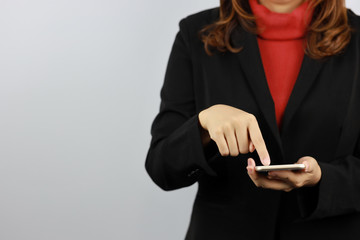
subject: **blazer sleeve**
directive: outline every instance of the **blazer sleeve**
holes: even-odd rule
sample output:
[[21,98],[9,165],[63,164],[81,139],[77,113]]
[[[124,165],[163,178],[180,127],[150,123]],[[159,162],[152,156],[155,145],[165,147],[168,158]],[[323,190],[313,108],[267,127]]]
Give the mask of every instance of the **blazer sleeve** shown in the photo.
[[[356,142],[352,148],[352,154],[350,155],[343,153],[333,160],[329,162],[323,161],[318,161],[322,172],[322,177],[319,183],[316,187],[301,188],[297,190],[297,197],[301,216],[304,220],[309,219],[319,219],[327,217],[331,217],[360,212],[360,136],[355,137]],[[355,82],[351,90],[357,93],[352,98],[354,105],[351,105],[352,113],[348,119],[352,119],[347,127],[348,134],[358,131],[359,112],[358,105],[354,103],[360,99],[359,94],[360,90],[359,83]],[[360,28],[360,17],[348,9],[351,22],[356,30],[355,32],[359,32]],[[358,46],[360,46],[359,36],[356,37]],[[349,148],[354,143],[349,143],[345,148]]]
[[172,190],[191,185],[196,182],[201,174],[217,175],[210,166],[208,162],[211,157],[216,155],[218,151],[213,142],[205,150],[202,145],[200,127],[196,110],[195,102],[191,55],[189,39],[186,26],[185,19],[179,22],[180,30],[176,36],[169,59],[164,82],[161,92],[161,99],[160,110],[152,124],[151,131],[152,138],[145,163],[145,167],[149,175],[156,184],[161,188],[165,190]]
[[[356,212],[360,212],[360,141],[358,139],[354,155],[349,155],[336,159],[332,162],[319,162],[322,172],[322,177],[318,185],[313,188],[304,188],[299,190],[298,199],[300,202],[300,214],[306,219],[320,219],[320,218],[337,216]],[[313,200],[317,198],[317,202]]]

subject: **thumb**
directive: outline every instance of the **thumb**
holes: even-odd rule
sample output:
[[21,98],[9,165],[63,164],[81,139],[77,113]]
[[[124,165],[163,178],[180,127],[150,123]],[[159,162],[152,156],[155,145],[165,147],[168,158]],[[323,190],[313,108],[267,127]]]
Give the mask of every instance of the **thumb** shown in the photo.
[[300,158],[297,162],[299,164],[304,164],[305,166],[305,172],[312,172],[314,168],[314,162],[312,157],[304,157]]

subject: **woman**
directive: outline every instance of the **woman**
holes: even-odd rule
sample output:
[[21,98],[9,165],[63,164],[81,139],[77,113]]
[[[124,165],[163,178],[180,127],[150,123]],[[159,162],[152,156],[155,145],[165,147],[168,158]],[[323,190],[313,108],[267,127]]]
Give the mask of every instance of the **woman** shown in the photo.
[[[181,21],[169,61],[162,91],[160,111],[152,125],[152,139],[146,162],[146,168],[153,181],[164,190],[178,189],[198,182],[198,190],[186,239],[227,239],[360,239],[360,63],[360,17],[345,8],[344,0],[220,0],[220,8],[207,10],[188,17]],[[255,171],[255,165],[270,164],[303,163],[307,167],[301,171],[274,171],[264,175]]]

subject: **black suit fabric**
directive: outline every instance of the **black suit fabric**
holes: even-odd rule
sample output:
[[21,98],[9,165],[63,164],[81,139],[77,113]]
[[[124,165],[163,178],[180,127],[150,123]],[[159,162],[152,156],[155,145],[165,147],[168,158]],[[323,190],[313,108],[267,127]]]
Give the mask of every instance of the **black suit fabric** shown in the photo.
[[[330,239],[360,240],[360,73],[360,17],[348,10],[349,21],[354,29],[350,43],[342,54],[322,60],[315,60],[305,55],[299,75],[286,108],[281,129],[277,126],[273,101],[267,83],[255,34],[249,33],[238,27],[232,35],[231,41],[234,46],[244,48],[238,53],[224,53],[216,52],[211,56],[206,54],[198,33],[204,26],[218,19],[219,9],[215,8],[192,15],[180,21],[180,29],[176,37],[169,60],[164,82],[161,92],[161,103],[160,110],[153,123],[151,131],[152,138],[146,161],[146,169],[153,181],[164,190],[174,190],[198,183],[198,189],[186,238],[190,240],[277,239],[305,239],[309,240]],[[246,167],[248,157],[252,157],[260,164],[256,153],[241,155],[234,157],[221,157],[214,141],[204,150],[201,140],[198,118],[198,112],[216,104],[225,104],[241,109],[256,116],[273,164],[293,163],[303,156],[312,156],[318,161],[322,171],[322,178],[318,186],[297,189],[288,193],[279,191],[257,188],[248,177]]]

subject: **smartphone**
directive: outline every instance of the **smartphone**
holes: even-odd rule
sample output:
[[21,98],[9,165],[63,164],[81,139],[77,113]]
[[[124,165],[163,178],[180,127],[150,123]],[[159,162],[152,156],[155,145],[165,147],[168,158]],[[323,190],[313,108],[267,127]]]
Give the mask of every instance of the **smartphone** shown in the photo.
[[283,164],[281,165],[260,166],[256,166],[255,169],[258,172],[278,171],[283,170],[300,170],[305,169],[305,165],[303,164]]

